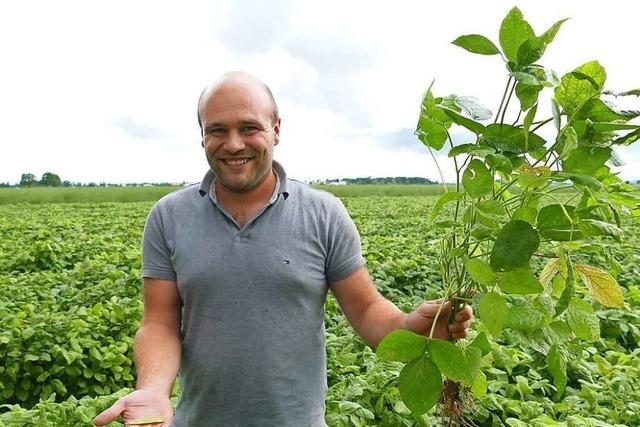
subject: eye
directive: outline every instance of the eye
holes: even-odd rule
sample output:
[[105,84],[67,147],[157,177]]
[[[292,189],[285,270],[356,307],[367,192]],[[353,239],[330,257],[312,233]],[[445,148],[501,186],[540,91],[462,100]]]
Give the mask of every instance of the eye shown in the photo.
[[216,135],[220,135],[224,133],[225,131],[225,129],[223,128],[213,128],[208,131],[208,134]]
[[251,125],[244,125],[246,126],[242,126],[240,130],[244,133],[252,133],[258,130],[259,129],[255,126]]

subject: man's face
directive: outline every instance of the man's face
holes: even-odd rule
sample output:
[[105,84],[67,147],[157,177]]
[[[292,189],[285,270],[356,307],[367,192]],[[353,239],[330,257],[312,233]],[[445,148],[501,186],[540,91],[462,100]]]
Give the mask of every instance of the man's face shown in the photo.
[[278,143],[280,122],[272,123],[272,106],[269,98],[262,88],[232,81],[225,83],[212,91],[204,101],[201,108],[203,134],[203,145],[209,165],[215,173],[219,183],[232,192],[241,193],[249,191],[256,187],[267,177],[271,170],[273,157],[273,147]]

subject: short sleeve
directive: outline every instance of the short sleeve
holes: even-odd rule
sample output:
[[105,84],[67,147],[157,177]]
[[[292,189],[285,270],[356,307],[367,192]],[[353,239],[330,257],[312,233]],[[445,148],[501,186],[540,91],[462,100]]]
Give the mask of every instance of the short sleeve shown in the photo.
[[331,206],[331,210],[327,216],[329,222],[327,225],[328,238],[327,259],[325,269],[327,278],[330,284],[347,277],[365,264],[365,261],[362,255],[360,236],[354,223],[341,201],[336,196],[335,201]]
[[171,258],[171,253],[166,241],[165,232],[160,206],[157,203],[152,209],[147,219],[143,232],[142,249],[143,271],[143,277],[175,281],[177,277]]

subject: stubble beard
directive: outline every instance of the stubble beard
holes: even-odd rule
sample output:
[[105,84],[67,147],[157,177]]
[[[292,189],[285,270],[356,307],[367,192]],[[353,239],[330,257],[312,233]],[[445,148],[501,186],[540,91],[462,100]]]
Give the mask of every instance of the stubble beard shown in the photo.
[[216,180],[228,190],[234,193],[245,193],[255,188],[267,178],[272,168],[273,158],[272,154],[267,150],[263,153],[251,153],[251,159],[250,163],[254,163],[253,166],[259,168],[253,170],[248,179],[240,182],[229,179],[224,172],[223,168],[219,167],[221,160],[217,159],[215,155],[211,159],[208,153],[206,153],[207,160],[210,167],[216,175]]

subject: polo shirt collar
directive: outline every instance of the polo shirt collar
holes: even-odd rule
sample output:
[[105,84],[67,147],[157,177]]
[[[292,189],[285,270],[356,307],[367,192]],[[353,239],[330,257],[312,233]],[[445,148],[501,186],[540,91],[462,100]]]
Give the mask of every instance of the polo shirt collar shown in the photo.
[[[285,199],[289,196],[286,173],[282,165],[274,160],[272,165],[276,175],[276,186],[274,193],[269,202],[273,203],[281,193]],[[211,192],[211,197],[216,203],[216,198],[215,191],[212,191],[214,182],[216,177],[213,170],[209,169],[201,182],[199,190],[199,194],[203,197]]]

